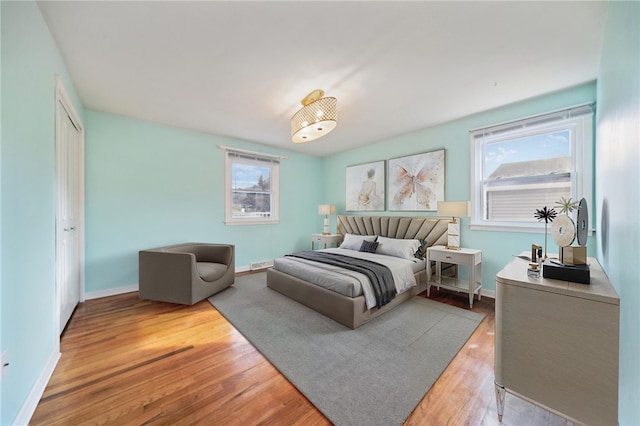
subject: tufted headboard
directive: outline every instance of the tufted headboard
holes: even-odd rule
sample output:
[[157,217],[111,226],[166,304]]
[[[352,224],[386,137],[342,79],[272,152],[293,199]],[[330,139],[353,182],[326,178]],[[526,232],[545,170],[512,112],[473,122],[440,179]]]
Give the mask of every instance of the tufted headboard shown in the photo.
[[447,245],[447,232],[449,220],[447,219],[412,217],[374,216],[337,215],[337,232],[342,235],[348,233],[362,235],[377,235],[391,238],[414,239],[424,239],[427,247],[435,245]]

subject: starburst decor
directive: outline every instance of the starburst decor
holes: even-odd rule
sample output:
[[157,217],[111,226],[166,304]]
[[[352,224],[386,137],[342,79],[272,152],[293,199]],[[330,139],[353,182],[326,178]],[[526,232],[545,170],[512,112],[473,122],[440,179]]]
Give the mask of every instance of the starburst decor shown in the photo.
[[533,217],[537,218],[539,222],[540,221],[545,220],[544,240],[545,239],[544,243],[544,247],[545,251],[544,258],[545,260],[547,257],[547,227],[548,223],[553,221],[557,217],[557,213],[554,208],[548,209],[546,205],[541,209],[537,209]]
[[562,196],[561,199],[555,203],[560,213],[568,214],[572,212],[574,210],[578,208],[579,203],[574,201],[573,202],[571,198],[566,199]]
[[553,221],[556,217],[557,216],[557,212],[553,208],[549,209],[546,206],[542,209],[537,209],[535,214],[533,215],[540,221],[545,220],[545,224],[546,224]]

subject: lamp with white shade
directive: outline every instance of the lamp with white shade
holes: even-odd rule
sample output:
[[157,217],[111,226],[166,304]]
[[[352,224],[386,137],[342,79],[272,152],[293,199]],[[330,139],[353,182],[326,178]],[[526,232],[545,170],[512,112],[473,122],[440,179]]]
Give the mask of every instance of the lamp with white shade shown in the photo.
[[325,216],[324,220],[324,224],[323,235],[330,235],[329,228],[329,220],[328,215],[333,214],[335,214],[335,205],[326,204],[324,205],[319,205],[318,210],[318,214],[323,215]]
[[453,250],[460,250],[460,226],[457,218],[466,217],[470,216],[470,201],[439,201],[437,205],[437,216],[452,217],[452,221],[448,225],[448,239],[446,248]]

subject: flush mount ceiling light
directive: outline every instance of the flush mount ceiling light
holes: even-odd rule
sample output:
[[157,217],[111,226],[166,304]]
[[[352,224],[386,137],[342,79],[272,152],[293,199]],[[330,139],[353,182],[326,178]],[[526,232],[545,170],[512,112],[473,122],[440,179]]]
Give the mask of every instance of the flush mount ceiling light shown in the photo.
[[291,123],[291,136],[293,142],[298,143],[309,142],[325,135],[332,131],[337,126],[337,99],[333,97],[324,97],[324,90],[314,90],[305,97],[300,103],[304,106],[292,116]]

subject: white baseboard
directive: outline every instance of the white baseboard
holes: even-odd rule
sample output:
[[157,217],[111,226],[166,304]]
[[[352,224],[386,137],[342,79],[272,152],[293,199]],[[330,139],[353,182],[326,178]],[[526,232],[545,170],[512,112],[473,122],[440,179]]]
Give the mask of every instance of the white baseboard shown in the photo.
[[47,363],[43,369],[18,413],[12,424],[17,425],[28,425],[36,409],[39,402],[59,360],[61,355],[60,351],[55,351],[50,357]]
[[495,290],[490,290],[482,288],[482,296],[485,297],[491,298],[495,300]]
[[[90,292],[85,293],[85,300],[88,300],[117,295],[131,292],[135,292],[139,290],[138,283],[132,285],[109,289]],[[482,296],[490,298],[495,300],[495,290],[482,289]],[[246,266],[236,267],[236,273],[251,272],[252,270],[250,265],[244,265]]]
[[108,289],[89,292],[85,292],[85,300],[89,300],[94,299],[111,296],[132,292],[135,292],[139,290],[138,283],[131,285],[120,287]]
[[[132,292],[136,292],[140,289],[138,283],[131,284],[131,285],[108,289],[88,292],[84,292],[84,300],[88,300],[111,296]],[[247,266],[236,267],[236,273],[241,272],[248,272],[252,271],[250,265],[245,265]]]
[[[88,300],[111,296],[132,292],[135,292],[139,290],[139,285],[137,283],[126,286],[96,291],[88,292],[84,292],[84,300]],[[248,272],[252,271],[252,270],[250,265],[244,265],[246,266],[236,267],[236,273],[241,272]]]
[[[485,297],[490,298],[495,300],[495,290],[492,290],[482,289],[482,297]],[[422,283],[418,284],[418,293],[425,291],[426,291],[426,283]],[[434,286],[436,285],[431,285]]]

